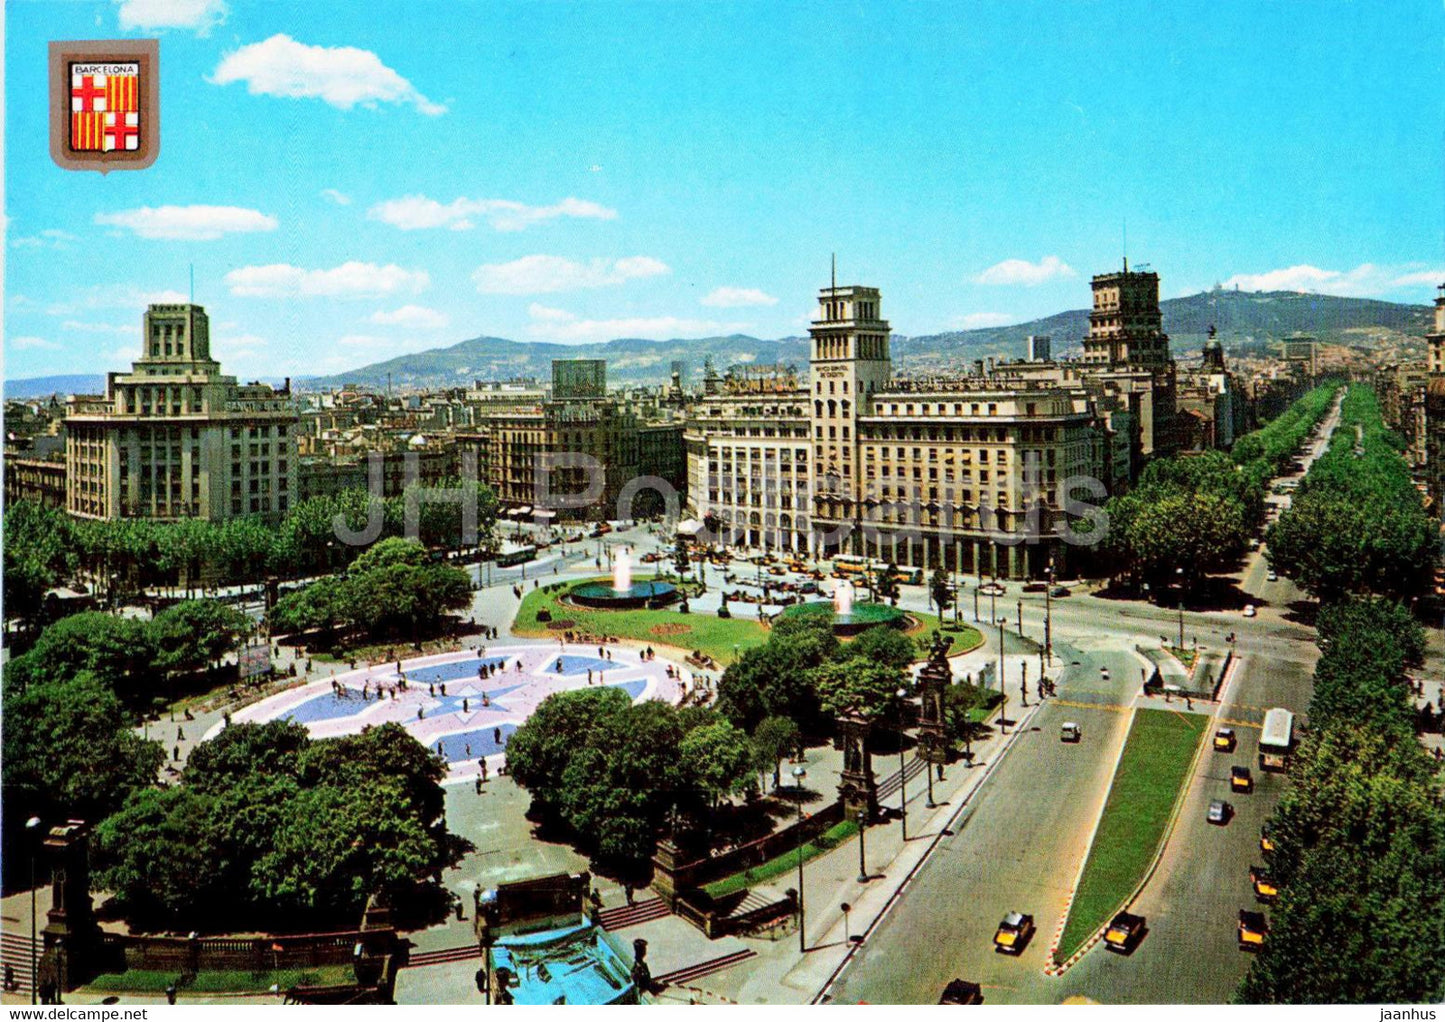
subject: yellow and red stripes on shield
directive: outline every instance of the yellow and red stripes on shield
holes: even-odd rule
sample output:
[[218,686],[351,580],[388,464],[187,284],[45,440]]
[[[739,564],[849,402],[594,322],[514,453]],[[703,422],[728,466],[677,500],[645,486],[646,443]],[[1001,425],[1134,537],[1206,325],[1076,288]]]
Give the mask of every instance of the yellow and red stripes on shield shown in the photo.
[[102,151],[104,144],[104,112],[72,112],[71,144],[72,148],[79,151]]
[[138,112],[138,87],[139,77],[135,75],[108,75],[105,90],[106,110],[112,112]]

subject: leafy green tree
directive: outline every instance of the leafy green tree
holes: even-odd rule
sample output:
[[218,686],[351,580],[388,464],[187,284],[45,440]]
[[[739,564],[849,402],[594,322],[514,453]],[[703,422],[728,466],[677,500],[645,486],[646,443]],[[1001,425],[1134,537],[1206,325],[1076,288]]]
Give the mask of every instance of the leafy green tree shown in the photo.
[[694,729],[682,737],[678,747],[681,773],[685,784],[704,796],[710,808],[721,799],[740,791],[752,779],[753,749],[746,734],[725,719],[715,723]]
[[216,830],[215,798],[186,785],[139,789],[120,811],[102,820],[96,828],[92,855],[99,868],[94,880],[117,896],[132,917],[146,924],[161,924],[172,919],[185,925],[200,924],[203,918],[234,899],[235,873],[223,867],[226,862],[224,842]]
[[148,622],[95,611],[68,616],[47,627],[30,651],[10,662],[5,671],[7,689],[26,689],[58,679],[70,679],[84,672],[131,704],[139,704],[152,690],[151,668],[156,658],[156,649]]
[[900,668],[859,657],[826,662],[812,669],[811,673],[823,710],[833,715],[856,714],[872,720],[879,720],[894,713],[898,705],[897,693],[906,680],[906,674]]
[[219,793],[251,774],[296,777],[301,753],[310,743],[309,733],[303,725],[286,718],[262,723],[233,723],[210,740],[199,745],[189,754],[184,776],[186,783],[197,791]]
[[886,626],[876,626],[865,630],[844,647],[846,657],[868,659],[897,668],[906,668],[919,659],[918,647],[914,640],[898,629]]
[[156,649],[154,665],[164,670],[194,671],[218,662],[236,647],[242,636],[251,629],[251,621],[245,614],[223,602],[215,600],[189,600],[173,605],[155,616],[150,627],[151,637]]
[[940,565],[934,569],[930,577],[929,588],[931,598],[940,615],[954,603],[954,594],[952,590],[949,573]]
[[673,566],[676,573],[679,577],[685,576],[690,567],[690,560],[686,542],[682,537],[678,537],[675,544],[673,554]]
[[76,568],[76,559],[67,538],[68,532],[63,514],[20,499],[6,506],[3,522],[3,599],[5,614],[32,628],[41,621],[46,592],[62,584]]
[[754,731],[752,737],[754,768],[761,772],[772,773],[774,788],[781,784],[781,762],[798,748],[801,736],[796,723],[787,717],[771,716],[762,720]]
[[153,785],[165,754],[158,743],[146,741],[127,727],[123,707],[111,687],[85,671],[23,687],[4,685],[3,757],[0,761],[4,787],[5,834],[7,843],[20,840],[24,820],[33,815],[48,821],[76,818],[96,822],[117,809],[130,793]]
[[875,571],[872,587],[880,601],[896,601],[900,594],[900,587],[897,576],[898,569],[895,563],[890,562],[884,567]]
[[626,693],[616,687],[594,687],[553,694],[544,699],[534,712],[508,739],[507,760],[509,774],[517,784],[527,789],[541,810],[555,813],[563,795],[562,777],[574,755],[587,745],[588,736],[600,732],[605,723],[623,712],[631,704]]

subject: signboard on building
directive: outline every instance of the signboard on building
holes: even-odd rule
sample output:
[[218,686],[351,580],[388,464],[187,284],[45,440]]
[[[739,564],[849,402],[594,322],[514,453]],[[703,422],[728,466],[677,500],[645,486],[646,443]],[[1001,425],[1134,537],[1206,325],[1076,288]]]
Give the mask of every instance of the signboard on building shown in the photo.
[[270,647],[267,643],[244,647],[241,651],[239,661],[239,672],[241,679],[247,680],[270,674],[273,669],[270,653]]

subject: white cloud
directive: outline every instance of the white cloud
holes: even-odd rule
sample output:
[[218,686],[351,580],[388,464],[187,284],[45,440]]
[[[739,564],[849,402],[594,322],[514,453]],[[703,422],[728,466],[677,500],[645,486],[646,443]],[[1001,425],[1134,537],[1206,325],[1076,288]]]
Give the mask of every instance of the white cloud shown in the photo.
[[124,227],[142,238],[162,240],[182,240],[193,241],[217,239],[228,233],[249,233],[274,231],[278,225],[276,218],[252,209],[230,206],[191,205],[181,206],[142,207],[110,213],[97,213],[94,218],[96,225]]
[[392,311],[378,310],[369,317],[369,321],[375,324],[401,326],[414,329],[438,329],[448,326],[450,321],[448,316],[430,308],[409,304]]
[[484,219],[495,229],[501,231],[520,231],[533,224],[562,217],[610,220],[617,218],[616,211],[594,202],[569,197],[549,206],[533,206],[510,200],[457,198],[446,205],[423,195],[411,195],[380,202],[370,208],[368,218],[386,223],[403,230],[413,230],[445,227],[454,230],[466,230],[475,227],[473,217]]
[[778,299],[758,289],[723,286],[716,288],[700,300],[700,304],[712,307],[727,308],[757,306],[772,306],[778,304]]
[[956,317],[952,320],[952,325],[964,329],[977,329],[1001,326],[1009,324],[1015,321],[1015,317],[1003,313],[991,312],[979,312]]
[[481,265],[472,276],[480,293],[521,295],[558,292],[615,285],[631,280],[664,275],[670,272],[670,268],[659,260],[645,256],[635,256],[616,260],[594,259],[584,264],[556,256],[531,255],[507,263]]
[[1374,296],[1397,290],[1432,286],[1445,281],[1445,268],[1427,269],[1416,263],[1393,267],[1365,263],[1349,270],[1329,270],[1306,264],[1301,264],[1254,274],[1236,274],[1225,280],[1224,287],[1252,291],[1280,291],[1311,292],[1344,296]]
[[532,303],[527,311],[534,321],[526,330],[530,336],[568,342],[607,340],[622,337],[653,339],[670,339],[680,337],[697,337],[738,332],[747,328],[750,324],[730,323],[665,316],[604,319],[583,319],[567,311]]
[[1011,285],[1034,286],[1053,279],[1072,277],[1076,275],[1074,270],[1055,256],[1046,256],[1037,263],[1032,263],[1022,259],[1008,259],[991,266],[973,278],[975,283],[986,285]]
[[75,235],[61,229],[45,229],[32,236],[15,237],[11,242],[12,246],[18,248],[49,248],[62,249],[68,247],[70,243],[80,240]]
[[319,98],[338,109],[349,110],[358,104],[373,109],[380,103],[410,103],[422,114],[434,116],[447,112],[445,106],[430,102],[409,81],[384,64],[375,53],[360,48],[308,46],[280,33],[262,42],[247,45],[224,57],[209,80],[219,86],[244,81],[251,95],[268,95],[289,98]]
[[204,37],[212,28],[224,21],[229,10],[224,0],[116,0],[118,7],[118,21],[122,30],[134,30],[151,31],[170,28],[190,29]]
[[333,188],[327,188],[320,191],[320,195],[336,205],[350,205],[352,201],[350,196]]
[[8,345],[17,350],[33,350],[37,349],[52,350],[59,350],[63,347],[58,343],[42,338],[34,336],[21,336],[8,339]]
[[375,297],[398,293],[419,292],[429,286],[429,275],[423,270],[408,270],[393,264],[383,265],[351,261],[334,268],[310,270],[288,264],[241,267],[226,274],[225,281],[234,295],[260,297]]
[[122,335],[126,336],[139,335],[139,324],[118,325],[70,320],[62,322],[62,328],[71,331],[90,333]]

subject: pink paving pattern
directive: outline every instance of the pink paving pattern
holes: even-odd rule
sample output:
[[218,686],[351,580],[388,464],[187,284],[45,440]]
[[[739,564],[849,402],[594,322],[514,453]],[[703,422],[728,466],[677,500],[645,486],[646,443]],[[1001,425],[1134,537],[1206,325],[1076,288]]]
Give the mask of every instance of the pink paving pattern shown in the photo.
[[[550,694],[594,686],[618,687],[638,702],[655,698],[677,703],[693,687],[692,673],[685,667],[659,658],[644,660],[640,651],[614,646],[512,642],[446,654],[374,664],[280,693],[234,713],[233,722],[265,722],[285,718],[302,723],[315,738],[357,733],[365,727],[395,721],[448,763],[447,783],[471,781],[481,773],[483,761],[492,775],[504,764],[506,740]],[[205,734],[208,740],[225,726],[221,723]]]

